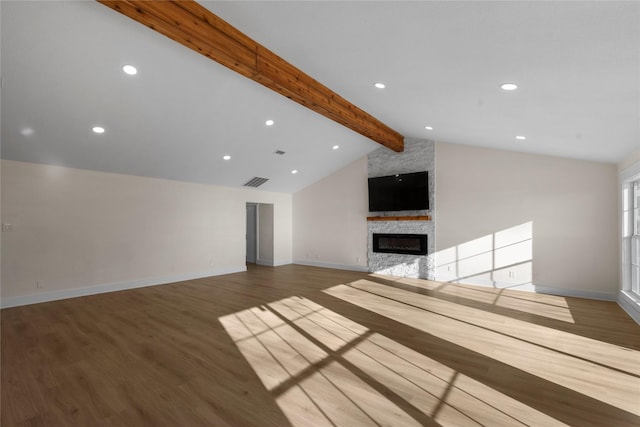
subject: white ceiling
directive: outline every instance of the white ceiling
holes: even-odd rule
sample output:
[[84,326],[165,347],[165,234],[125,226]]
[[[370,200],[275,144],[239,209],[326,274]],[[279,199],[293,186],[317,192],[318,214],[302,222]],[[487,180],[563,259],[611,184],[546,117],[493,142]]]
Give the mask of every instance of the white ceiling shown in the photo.
[[[611,1],[519,2],[397,2],[219,1],[201,3],[234,26],[407,137],[419,138],[614,163],[640,146],[640,3]],[[137,175],[239,187],[255,175],[271,179],[260,189],[293,193],[378,148],[375,143],[207,59],[96,2],[1,2],[2,158]],[[515,81],[521,87],[513,93],[499,90],[500,82]],[[120,71],[123,64],[137,65],[139,74],[131,78]],[[108,130],[100,136],[90,132],[93,125],[102,125]],[[385,82],[387,89],[374,89],[373,82]],[[277,121],[271,128],[263,124],[268,118]],[[527,141],[515,141],[515,135],[526,135]],[[287,152],[284,156],[273,154],[277,149]],[[22,135],[28,127],[34,133]]]

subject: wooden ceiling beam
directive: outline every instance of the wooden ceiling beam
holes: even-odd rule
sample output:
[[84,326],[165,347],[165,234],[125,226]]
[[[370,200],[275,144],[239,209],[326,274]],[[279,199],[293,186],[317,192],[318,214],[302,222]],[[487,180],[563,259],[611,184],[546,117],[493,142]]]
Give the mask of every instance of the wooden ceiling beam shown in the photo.
[[365,136],[397,152],[403,151],[404,145],[402,135],[359,108],[241,32],[193,0],[183,1],[97,0],[101,3],[123,14],[244,76],[253,80],[300,104]]

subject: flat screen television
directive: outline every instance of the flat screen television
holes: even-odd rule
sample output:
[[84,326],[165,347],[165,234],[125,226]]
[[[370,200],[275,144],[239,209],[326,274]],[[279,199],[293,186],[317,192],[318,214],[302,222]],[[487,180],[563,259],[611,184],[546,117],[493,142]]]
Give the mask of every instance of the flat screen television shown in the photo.
[[396,211],[429,209],[428,176],[427,171],[402,174],[371,178],[368,179],[369,206],[369,211]]

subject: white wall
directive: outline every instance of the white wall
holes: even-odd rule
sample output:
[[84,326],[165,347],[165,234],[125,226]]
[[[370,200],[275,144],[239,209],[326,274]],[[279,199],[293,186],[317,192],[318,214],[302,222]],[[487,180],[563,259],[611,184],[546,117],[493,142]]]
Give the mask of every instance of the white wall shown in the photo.
[[[274,204],[274,266],[294,262],[366,271],[367,235],[367,157],[292,195],[178,182],[2,160],[2,222],[14,224],[14,231],[2,233],[2,306],[103,291],[128,285],[137,286],[245,269],[245,202]],[[605,297],[618,290],[617,191],[616,165],[603,164],[438,143],[436,151],[438,237],[435,250],[442,251],[523,224],[532,223],[532,273],[540,291],[545,286]],[[513,235],[524,230],[516,228]]]
[[[438,143],[436,147],[436,165],[437,229],[436,250],[439,260],[439,279],[457,279],[465,282],[502,287],[520,285],[516,288],[569,295],[614,299],[618,286],[618,267],[616,165]],[[295,263],[333,266],[361,270],[366,269],[367,159],[364,158],[293,195],[294,229],[293,251]]]
[[367,160],[366,156],[326,178],[298,192],[293,195],[293,210],[294,214],[293,229],[293,258],[296,263],[367,271],[367,225],[366,218],[368,214],[367,170]]
[[2,240],[2,302],[3,306],[109,290],[245,270],[245,205],[247,201],[274,204],[274,255],[280,263],[291,262],[291,195],[204,185],[2,160],[2,222],[14,224],[14,232],[4,232]]
[[259,197],[254,198],[259,200],[263,203],[268,203],[273,204],[273,265],[276,266],[290,264],[293,262],[292,253],[293,227],[292,196],[288,194],[256,192]]
[[[616,189],[616,165],[590,162],[449,144],[439,143],[436,148],[437,164],[437,251],[448,257],[458,257],[458,267],[468,270],[461,277],[474,276],[470,281],[498,280],[504,284],[510,282],[538,290],[613,299],[618,286],[618,263]],[[488,267],[490,271],[480,274]]]

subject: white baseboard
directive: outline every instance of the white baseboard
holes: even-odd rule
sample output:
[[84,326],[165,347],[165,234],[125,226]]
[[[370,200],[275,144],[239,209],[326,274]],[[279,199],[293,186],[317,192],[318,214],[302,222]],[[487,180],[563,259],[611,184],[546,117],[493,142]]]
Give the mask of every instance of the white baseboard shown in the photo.
[[6,298],[2,298],[0,302],[0,308],[6,308],[39,303],[71,298],[124,290],[171,283],[202,278],[246,271],[246,266],[234,268],[223,268],[202,272],[196,273],[143,279],[131,281],[105,284],[87,287],[63,290],[52,292],[20,296]]
[[363,272],[368,272],[368,266],[335,264],[316,261],[308,260],[294,260],[293,263],[296,264],[310,266],[328,268],[345,270]]
[[534,292],[561,296],[574,297],[615,302],[617,298],[616,292],[609,292],[582,290],[565,288],[551,287],[537,284],[532,286],[535,288]]
[[291,260],[270,261],[256,260],[256,264],[259,265],[276,267],[278,266],[287,265],[292,263]]
[[561,296],[610,301],[616,301],[618,295],[614,292],[608,292],[584,290],[556,287],[530,283],[520,284],[516,284],[504,282],[497,282],[485,279],[459,280],[455,277],[438,275],[440,276],[436,276],[436,281],[443,282],[449,282],[473,285],[482,286],[500,289],[508,289]]
[[640,298],[636,297],[630,293],[625,291],[621,291],[618,295],[617,301],[620,306],[636,323],[640,324]]

